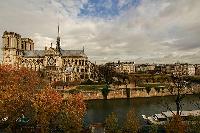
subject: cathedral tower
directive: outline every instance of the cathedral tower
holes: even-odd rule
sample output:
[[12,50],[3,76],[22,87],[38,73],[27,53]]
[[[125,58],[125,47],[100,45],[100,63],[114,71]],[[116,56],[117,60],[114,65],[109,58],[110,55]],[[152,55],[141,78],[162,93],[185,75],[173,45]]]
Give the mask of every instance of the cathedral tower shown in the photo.
[[17,56],[21,55],[21,44],[22,38],[21,40],[21,35],[18,34],[13,32],[9,32],[5,31],[2,37],[3,42],[2,40],[3,45],[2,49],[3,51],[3,62],[4,64],[8,64],[15,65],[16,64]]
[[14,32],[9,32],[5,31],[3,34],[2,38],[3,42],[2,40],[3,48],[2,46],[3,56],[3,64],[7,64],[16,65],[18,64],[19,58],[23,56],[23,51],[30,51],[34,50],[34,44],[32,39],[28,38],[21,38],[21,35],[18,34]]

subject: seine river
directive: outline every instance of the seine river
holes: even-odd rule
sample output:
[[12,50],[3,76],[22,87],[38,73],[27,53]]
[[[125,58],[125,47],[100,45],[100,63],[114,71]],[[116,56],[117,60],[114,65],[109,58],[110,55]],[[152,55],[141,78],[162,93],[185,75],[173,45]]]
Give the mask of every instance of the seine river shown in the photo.
[[[108,116],[111,112],[115,112],[117,115],[120,123],[125,119],[126,115],[127,112],[132,108],[134,108],[136,114],[141,122],[142,122],[142,116],[140,115],[144,114],[148,116],[153,114],[162,112],[163,111],[167,111],[167,105],[168,105],[173,109],[171,110],[175,110],[176,108],[174,100],[175,96],[166,96],[164,97],[156,97],[142,98],[122,99],[101,100],[94,100],[86,101],[87,107],[87,112],[85,116],[85,126],[87,126],[92,123],[103,123],[105,120],[106,116]],[[182,106],[183,110],[189,110],[198,109],[195,105],[195,103],[199,101],[199,99],[192,95],[189,95],[184,98],[182,102]]]

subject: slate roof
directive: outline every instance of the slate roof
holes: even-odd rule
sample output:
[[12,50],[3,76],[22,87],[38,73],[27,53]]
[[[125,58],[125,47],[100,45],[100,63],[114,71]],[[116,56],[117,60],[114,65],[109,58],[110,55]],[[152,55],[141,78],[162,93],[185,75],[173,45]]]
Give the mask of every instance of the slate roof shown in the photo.
[[83,50],[61,50],[62,57],[63,56],[81,56],[86,57],[86,55]]
[[24,51],[24,57],[40,57],[45,56],[45,51],[43,50],[35,50],[33,51]]
[[[84,52],[83,50],[61,50],[61,52],[62,56],[66,56],[64,57],[68,56],[72,57],[70,56],[79,57],[87,57],[87,56]],[[24,57],[44,57],[45,55],[45,50],[36,50],[32,51],[24,51]]]

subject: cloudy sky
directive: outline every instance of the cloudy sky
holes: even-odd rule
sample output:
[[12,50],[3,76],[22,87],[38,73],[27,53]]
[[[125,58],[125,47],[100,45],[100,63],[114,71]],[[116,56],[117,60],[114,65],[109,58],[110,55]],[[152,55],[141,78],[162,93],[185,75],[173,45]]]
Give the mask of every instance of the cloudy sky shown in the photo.
[[[85,47],[85,51],[91,61],[99,63],[121,60],[126,61],[134,61],[137,63],[173,63],[177,62],[200,63],[200,0],[0,0],[0,32],[2,35],[5,30],[9,31],[13,31],[18,33],[25,37],[29,37],[34,40],[36,49],[44,49],[45,46],[50,46],[51,41],[54,45],[57,34],[57,26],[59,20],[60,26],[61,45],[62,49],[82,49],[83,45]],[[1,53],[0,60],[2,60],[2,51]],[[2,45],[2,39],[0,42]]]

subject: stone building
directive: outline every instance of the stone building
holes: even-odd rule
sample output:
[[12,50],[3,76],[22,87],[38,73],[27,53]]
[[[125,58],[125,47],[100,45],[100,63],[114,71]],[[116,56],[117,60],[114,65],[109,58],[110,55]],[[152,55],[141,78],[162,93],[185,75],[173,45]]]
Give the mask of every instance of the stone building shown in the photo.
[[195,74],[195,66],[191,64],[185,63],[183,64],[179,63],[175,63],[174,66],[175,69],[174,69],[173,73],[176,74],[178,73],[184,75],[194,76]]
[[82,81],[86,79],[90,79],[91,77],[91,70],[90,70],[92,63],[89,61],[87,56],[84,51],[84,47],[82,50],[63,50],[61,47],[59,32],[59,25],[58,27],[58,35],[56,44],[56,48],[53,48],[51,43],[51,47],[47,48],[46,46],[44,50],[34,50],[34,43],[32,39],[28,38],[23,38],[18,34],[13,32],[9,32],[5,31],[2,36],[3,42],[2,50],[3,52],[3,64],[8,64],[19,67],[25,67],[38,71],[40,71],[45,72],[51,82],[54,81],[62,81],[67,82]]
[[108,65],[113,67],[114,68],[116,72],[122,73],[126,72],[125,73],[131,74],[129,73],[135,73],[135,63],[133,62],[123,62],[117,61],[119,62],[115,62],[107,63]]

